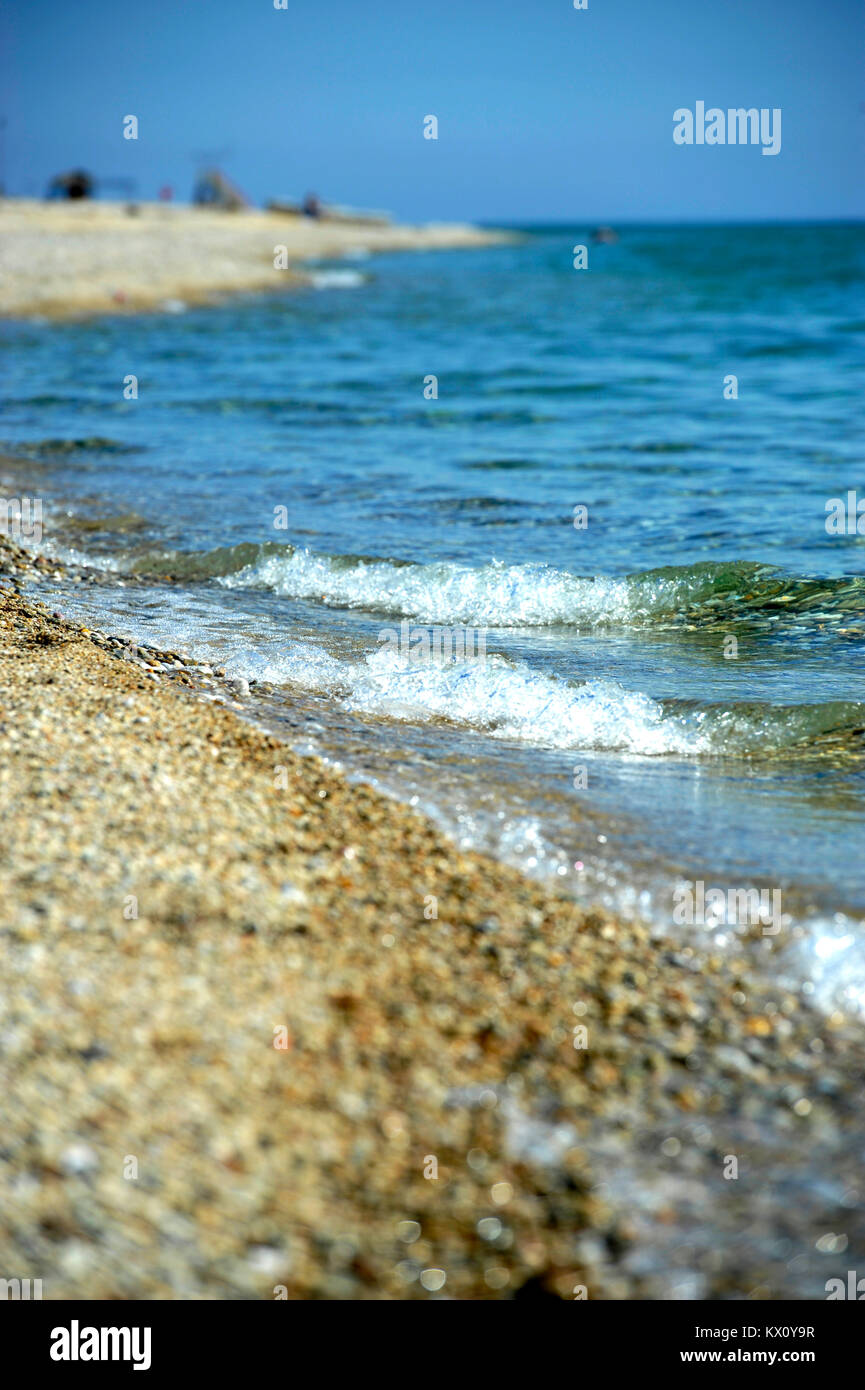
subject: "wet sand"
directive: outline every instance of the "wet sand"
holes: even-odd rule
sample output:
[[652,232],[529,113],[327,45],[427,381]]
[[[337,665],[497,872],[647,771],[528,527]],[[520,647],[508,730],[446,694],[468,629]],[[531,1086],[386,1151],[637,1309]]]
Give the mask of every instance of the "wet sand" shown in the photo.
[[[859,1030],[838,1015],[826,1020],[750,961],[746,943],[725,953],[653,939],[647,928],[592,913],[480,855],[462,852],[420,816],[292,751],[244,719],[244,694],[221,688],[224,705],[203,701],[201,671],[177,655],[126,643],[61,619],[20,590],[39,575],[25,554],[0,544],[0,1046],[4,1117],[0,1161],[0,1271],[42,1280],[45,1299],[554,1297],[625,1298],[824,1298],[823,1281],[854,1264],[865,1230],[857,1194],[863,1049]],[[820,1253],[827,1233],[844,1233],[843,1255]]]
[[[395,225],[383,226],[320,220],[256,210],[225,212],[183,205],[140,203],[130,215],[125,204],[89,201],[49,203],[23,199],[0,199],[0,316],[65,318],[97,313],[137,312],[167,305],[211,303],[232,293],[280,289],[309,280],[301,262],[313,258],[331,259],[366,252],[435,250],[488,245],[502,235],[463,224]],[[275,247],[286,247],[287,269],[274,269]]]

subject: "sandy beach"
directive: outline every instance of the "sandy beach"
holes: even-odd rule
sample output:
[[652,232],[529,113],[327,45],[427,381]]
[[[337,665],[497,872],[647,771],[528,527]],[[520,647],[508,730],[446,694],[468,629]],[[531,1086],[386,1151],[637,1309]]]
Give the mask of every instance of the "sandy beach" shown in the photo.
[[[857,1183],[856,1144],[840,1159],[865,1059],[859,1031],[839,1016],[823,1017],[749,966],[745,951],[719,954],[653,937],[646,928],[589,912],[481,855],[461,852],[420,816],[294,752],[249,722],[249,700],[208,668],[70,623],[22,591],[41,571],[7,541],[0,552],[0,932],[3,966],[0,1061],[4,1099],[0,1268],[42,1279],[45,1299],[228,1298],[821,1297],[826,1212],[804,1180],[822,1153],[840,1187]],[[791,1196],[782,1224],[763,1196],[776,1182]],[[737,1182],[724,1179],[731,1154],[741,1163]],[[862,1215],[844,1213],[851,1244]]]
[[[168,305],[207,303],[236,292],[265,291],[306,282],[303,261],[395,251],[418,251],[490,245],[502,235],[463,224],[385,225],[319,220],[252,209],[228,212],[177,204],[44,201],[3,198],[0,202],[0,316],[66,318],[109,312],[138,312]],[[286,270],[273,268],[276,247],[285,247]]]

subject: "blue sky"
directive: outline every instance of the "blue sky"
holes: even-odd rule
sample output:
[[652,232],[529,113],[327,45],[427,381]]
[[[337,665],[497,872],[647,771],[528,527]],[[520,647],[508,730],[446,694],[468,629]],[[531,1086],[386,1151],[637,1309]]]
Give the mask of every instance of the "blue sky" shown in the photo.
[[[408,219],[464,218],[503,222],[858,217],[864,214],[865,79],[861,71],[865,21],[860,0],[592,0],[579,12],[570,0],[290,0],[284,11],[263,0],[1,0],[5,187],[13,194],[41,195],[51,173],[82,164],[99,175],[133,177],[140,197],[153,197],[162,183],[189,197],[198,156],[210,152],[255,201],[314,190],[327,200],[390,210]],[[699,100],[713,107],[781,107],[783,140],[777,157],[763,157],[758,147],[678,147],[672,141],[673,111]],[[122,139],[122,117],[139,116],[139,141]],[[439,119],[439,140],[423,140],[422,121],[430,113]]]

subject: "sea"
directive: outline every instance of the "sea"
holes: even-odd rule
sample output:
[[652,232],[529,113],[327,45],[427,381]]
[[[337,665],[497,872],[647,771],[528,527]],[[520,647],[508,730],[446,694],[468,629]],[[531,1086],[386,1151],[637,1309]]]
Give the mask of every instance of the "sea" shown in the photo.
[[828,1010],[865,1011],[865,514],[862,395],[865,390],[865,228],[859,224],[620,226],[617,241],[594,241],[589,226],[516,227],[509,241],[479,249],[370,256],[361,242],[341,261],[309,264],[307,286],[195,308],[173,300],[148,315],[2,325],[1,483],[44,503],[41,550],[103,570],[103,584],[53,583],[50,605],[89,625],[191,653],[252,682],[245,715],[434,818],[459,846],[483,850],[602,910],[646,920],[659,937],[741,951]]

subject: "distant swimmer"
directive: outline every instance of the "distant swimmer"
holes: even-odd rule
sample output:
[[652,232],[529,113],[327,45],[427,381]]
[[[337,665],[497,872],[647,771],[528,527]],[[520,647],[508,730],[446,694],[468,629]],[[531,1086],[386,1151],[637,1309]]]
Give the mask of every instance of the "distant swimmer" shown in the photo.
[[615,244],[619,239],[618,233],[609,226],[599,226],[592,233],[592,242],[602,244]]

